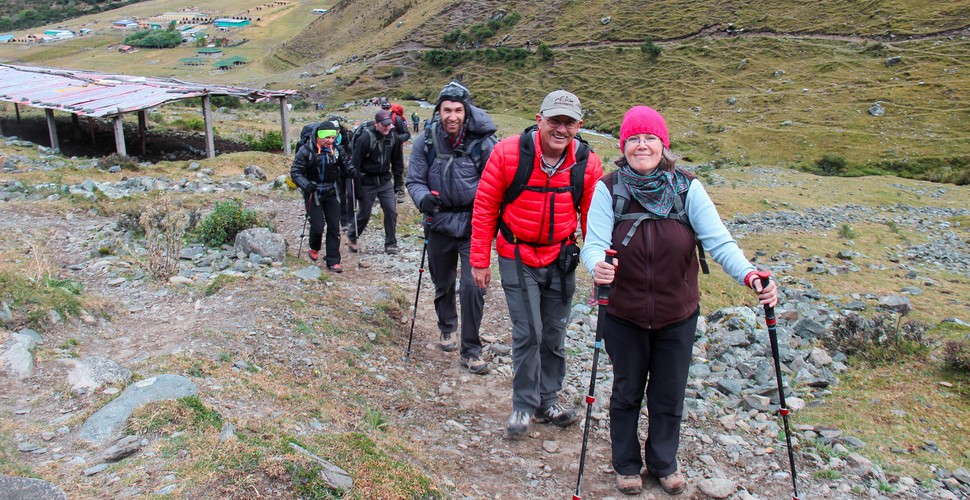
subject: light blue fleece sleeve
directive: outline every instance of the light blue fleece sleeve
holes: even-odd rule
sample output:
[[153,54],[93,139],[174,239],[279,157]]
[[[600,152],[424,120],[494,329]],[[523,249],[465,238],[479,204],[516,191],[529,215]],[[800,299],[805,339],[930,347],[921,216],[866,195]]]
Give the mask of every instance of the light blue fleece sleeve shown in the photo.
[[612,247],[613,217],[612,197],[606,184],[601,179],[596,185],[587,216],[587,227],[583,247],[580,255],[584,265],[591,275],[596,263],[605,260],[605,250]]
[[693,179],[691,183],[687,194],[686,207],[692,227],[707,253],[722,267],[724,271],[738,282],[743,285],[745,276],[756,269],[746,258],[736,242],[722,222],[715,206],[698,179]]

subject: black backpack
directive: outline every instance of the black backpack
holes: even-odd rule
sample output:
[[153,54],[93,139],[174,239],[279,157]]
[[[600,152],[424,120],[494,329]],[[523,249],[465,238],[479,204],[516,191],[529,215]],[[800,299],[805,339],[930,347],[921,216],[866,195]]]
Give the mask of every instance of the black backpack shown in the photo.
[[369,134],[370,144],[370,148],[369,153],[372,153],[378,147],[378,142],[375,127],[375,123],[373,120],[369,120],[355,127],[352,132],[350,138],[349,148],[352,155],[356,144],[356,143],[361,136],[365,133]]
[[[516,172],[511,183],[506,190],[500,211],[498,227],[506,241],[511,242],[518,241],[503,220],[502,215],[506,206],[514,201],[526,190],[544,193],[553,193],[557,194],[571,192],[573,205],[578,214],[581,209],[581,203],[583,195],[585,174],[590,152],[592,151],[587,142],[577,133],[575,137],[578,143],[575,155],[576,161],[570,172],[570,185],[556,188],[551,188],[543,186],[531,186],[527,184],[534,167],[535,152],[532,132],[536,131],[539,126],[533,125],[522,132],[519,141],[519,161]],[[554,228],[554,220],[550,219],[550,235]],[[537,242],[522,242],[528,244]]]
[[301,130],[300,137],[295,149],[296,153],[302,147],[306,144],[311,143],[315,141],[316,131],[320,124],[319,122],[316,122],[305,125]]
[[[622,246],[627,246],[640,224],[645,220],[663,219],[664,217],[648,212],[627,214],[631,199],[630,193],[625,183],[621,182],[618,175],[614,173],[612,181],[612,189],[614,220],[614,227],[624,220],[635,220],[634,224],[625,236],[621,243]],[[687,193],[686,191],[674,197],[673,208],[666,218],[676,220],[693,231],[686,208],[686,201]],[[702,244],[695,234],[695,241],[698,253],[698,258],[703,274],[710,274]]]

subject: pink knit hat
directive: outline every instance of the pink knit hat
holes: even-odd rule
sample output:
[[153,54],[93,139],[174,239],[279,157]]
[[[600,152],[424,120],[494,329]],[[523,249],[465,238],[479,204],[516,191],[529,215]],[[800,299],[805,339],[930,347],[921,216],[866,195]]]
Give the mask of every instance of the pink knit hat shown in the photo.
[[621,151],[623,151],[625,142],[630,136],[640,134],[652,134],[657,136],[662,142],[665,147],[669,149],[670,142],[668,129],[663,116],[655,110],[646,106],[635,106],[627,111],[624,116],[620,131],[620,139],[619,146]]

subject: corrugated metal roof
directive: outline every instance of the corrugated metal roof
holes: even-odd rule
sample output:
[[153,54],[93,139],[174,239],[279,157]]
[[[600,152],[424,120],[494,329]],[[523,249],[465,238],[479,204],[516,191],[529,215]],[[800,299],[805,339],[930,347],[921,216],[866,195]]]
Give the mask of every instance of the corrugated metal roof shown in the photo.
[[206,95],[233,95],[257,102],[272,97],[294,96],[297,92],[290,90],[279,91],[192,83],[169,78],[139,77],[54,68],[19,66],[0,64],[0,100],[38,108],[51,109],[95,117],[112,116],[154,107],[169,102]]

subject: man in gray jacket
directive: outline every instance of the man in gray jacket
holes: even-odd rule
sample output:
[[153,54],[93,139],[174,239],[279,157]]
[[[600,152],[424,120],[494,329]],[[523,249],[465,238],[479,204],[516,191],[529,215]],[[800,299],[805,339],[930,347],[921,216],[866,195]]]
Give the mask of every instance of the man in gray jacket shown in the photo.
[[481,358],[482,343],[479,334],[484,304],[484,292],[473,280],[469,263],[472,208],[482,171],[496,143],[496,125],[485,111],[470,104],[470,91],[458,82],[451,82],[442,89],[437,98],[434,121],[414,140],[406,180],[407,191],[420,211],[430,216],[431,223],[428,229],[428,266],[435,289],[434,303],[441,337],[437,347],[446,352],[454,351],[459,345],[452,335],[458,328],[458,313],[456,305],[456,278],[459,259],[461,264],[459,299],[461,308],[460,363],[473,374],[486,374],[490,368]]

